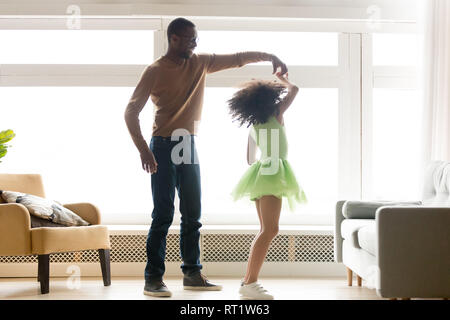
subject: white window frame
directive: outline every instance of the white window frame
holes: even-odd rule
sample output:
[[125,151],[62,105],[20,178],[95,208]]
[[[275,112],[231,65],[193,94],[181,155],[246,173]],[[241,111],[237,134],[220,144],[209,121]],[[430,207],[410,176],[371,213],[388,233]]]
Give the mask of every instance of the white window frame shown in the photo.
[[[371,32],[406,33],[415,32],[417,28],[415,22],[379,22],[377,30],[373,30],[373,26],[364,21],[305,19],[228,18],[210,18],[186,17],[197,25],[198,30],[272,31],[335,32],[339,33],[338,66],[292,66],[289,70],[290,76],[300,80],[304,88],[337,88],[339,93],[339,161],[338,165],[339,199],[363,198],[370,194],[371,179],[372,119],[372,91],[374,87],[410,87],[415,81],[415,71],[407,67],[394,67],[372,66]],[[29,64],[25,65],[3,64],[0,68],[0,86],[135,86],[146,65],[79,65],[69,64],[51,65]],[[80,17],[81,21],[80,28],[85,30],[154,30],[154,58],[164,55],[167,48],[166,32],[167,26],[173,17],[162,16],[158,17],[135,18],[123,17],[92,18]],[[251,77],[268,78],[272,73],[272,66],[249,65],[242,68],[224,71],[207,76],[206,87],[228,87]],[[67,20],[72,16],[46,18],[0,17],[0,29],[43,29],[56,30],[67,29]],[[288,224],[299,224],[332,225],[334,220],[334,207],[322,215],[292,215]],[[223,217],[209,216],[207,212],[202,212],[202,222],[208,224],[236,224]],[[254,220],[239,221],[240,224],[254,223]],[[175,214],[174,223],[179,222],[179,214]]]

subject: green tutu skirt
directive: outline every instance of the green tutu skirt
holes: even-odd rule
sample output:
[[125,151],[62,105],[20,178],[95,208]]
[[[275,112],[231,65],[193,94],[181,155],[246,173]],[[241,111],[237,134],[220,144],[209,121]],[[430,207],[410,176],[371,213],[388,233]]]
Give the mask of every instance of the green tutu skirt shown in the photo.
[[307,199],[303,190],[299,185],[292,169],[289,163],[286,159],[277,159],[278,163],[278,170],[272,173],[270,167],[274,168],[274,164],[272,164],[270,159],[256,161],[249,167],[231,193],[234,201],[244,197],[248,197],[253,201],[265,195],[272,195],[281,199],[286,198],[288,202],[290,210],[294,211],[297,204],[303,204],[307,203]]

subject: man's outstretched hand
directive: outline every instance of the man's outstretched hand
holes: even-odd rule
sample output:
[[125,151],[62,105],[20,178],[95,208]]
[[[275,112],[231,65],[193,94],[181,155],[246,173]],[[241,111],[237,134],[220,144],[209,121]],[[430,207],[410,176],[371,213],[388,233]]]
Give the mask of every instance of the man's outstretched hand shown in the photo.
[[281,75],[283,75],[288,72],[287,66],[277,57],[274,54],[272,57],[273,71],[272,75],[273,74],[275,74],[279,68],[281,69],[278,73]]

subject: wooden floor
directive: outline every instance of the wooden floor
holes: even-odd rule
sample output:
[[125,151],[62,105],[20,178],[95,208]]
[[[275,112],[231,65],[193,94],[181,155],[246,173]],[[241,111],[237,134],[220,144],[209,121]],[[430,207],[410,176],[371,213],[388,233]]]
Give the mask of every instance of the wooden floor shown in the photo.
[[[94,300],[98,299],[103,300],[113,299],[122,300],[165,299],[188,300],[240,300],[238,291],[240,278],[220,277],[208,277],[211,282],[223,285],[223,290],[216,292],[204,292],[183,290],[181,277],[169,277],[163,280],[172,292],[172,298],[156,298],[143,295],[144,278],[128,277],[113,277],[111,286],[104,287],[101,277],[87,277],[79,279],[52,277],[50,281],[50,294],[40,295],[39,282],[34,278],[0,278],[0,299],[63,300]],[[377,295],[374,289],[370,289],[364,286],[364,281],[362,287],[353,286],[349,287],[345,278],[261,278],[259,282],[277,299],[282,300],[384,300]]]

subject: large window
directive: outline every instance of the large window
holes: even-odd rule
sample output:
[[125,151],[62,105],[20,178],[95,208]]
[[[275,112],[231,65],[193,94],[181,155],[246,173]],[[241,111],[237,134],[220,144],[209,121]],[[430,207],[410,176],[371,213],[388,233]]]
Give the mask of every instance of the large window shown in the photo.
[[[285,205],[281,219],[281,224],[333,224],[335,203],[342,198],[414,198],[417,194],[419,175],[417,162],[420,114],[415,77],[415,35],[406,33],[373,34],[363,26],[360,31],[343,24],[336,31],[330,22],[310,21],[297,25],[292,21],[287,24],[280,20],[252,21],[252,30],[240,23],[210,22],[198,24],[199,42],[196,52],[229,53],[241,51],[262,51],[274,53],[288,64],[290,79],[301,87],[297,98],[284,117],[289,145],[288,158],[309,200],[307,206],[301,206],[292,214]],[[0,165],[0,172],[39,173],[43,175],[47,196],[62,202],[92,201],[101,209],[104,224],[149,224],[152,207],[150,176],[142,170],[139,155],[130,137],[124,121],[124,110],[144,68],[164,53],[167,46],[165,32],[169,19],[154,19],[150,27],[121,28],[129,22],[117,22],[119,27],[106,30],[62,30],[58,27],[45,31],[27,22],[22,30],[0,30],[3,45],[0,54],[0,107],[2,111],[0,130],[12,128],[17,135],[7,156]],[[198,146],[202,183],[202,223],[207,224],[257,224],[254,203],[246,199],[233,202],[230,193],[248,166],[246,160],[248,128],[241,128],[231,121],[226,102],[237,89],[235,85],[253,78],[273,79],[271,63],[265,62],[215,73],[207,77],[202,118],[199,129]],[[149,141],[152,128],[153,110],[150,99],[140,117],[144,137]],[[180,219],[177,197],[175,223]],[[114,19],[108,19],[108,26],[114,26]],[[275,26],[274,30],[268,29],[268,23]]]
[[[243,51],[261,51],[273,53],[285,61],[289,67],[289,78],[301,88],[294,103],[285,115],[285,122],[289,145],[289,153],[288,158],[308,198],[308,204],[297,208],[296,213],[290,213],[286,201],[283,207],[282,223],[291,223],[317,219],[328,215],[338,198],[338,112],[339,108],[338,81],[334,83],[325,77],[334,78],[338,63],[338,33],[307,32],[229,31],[218,30],[198,31],[199,39],[198,52],[231,53]],[[225,102],[232,97],[238,83],[255,78],[275,79],[270,62],[264,62],[233,71],[214,74],[206,90],[199,141],[200,159],[202,166],[203,209],[206,221],[233,223],[256,223],[254,203],[245,198],[233,203],[230,192],[248,167],[246,160],[248,128],[240,128],[232,122]],[[224,87],[230,83],[230,77],[233,78],[232,87]]]
[[373,43],[372,47],[373,59],[372,117],[371,122],[372,131],[371,136],[372,157],[367,161],[371,172],[370,179],[367,179],[368,189],[366,197],[378,199],[420,199],[420,180],[422,176],[420,169],[421,113],[419,92],[415,75],[419,61],[418,38],[416,34],[380,34],[376,33],[372,35]]

